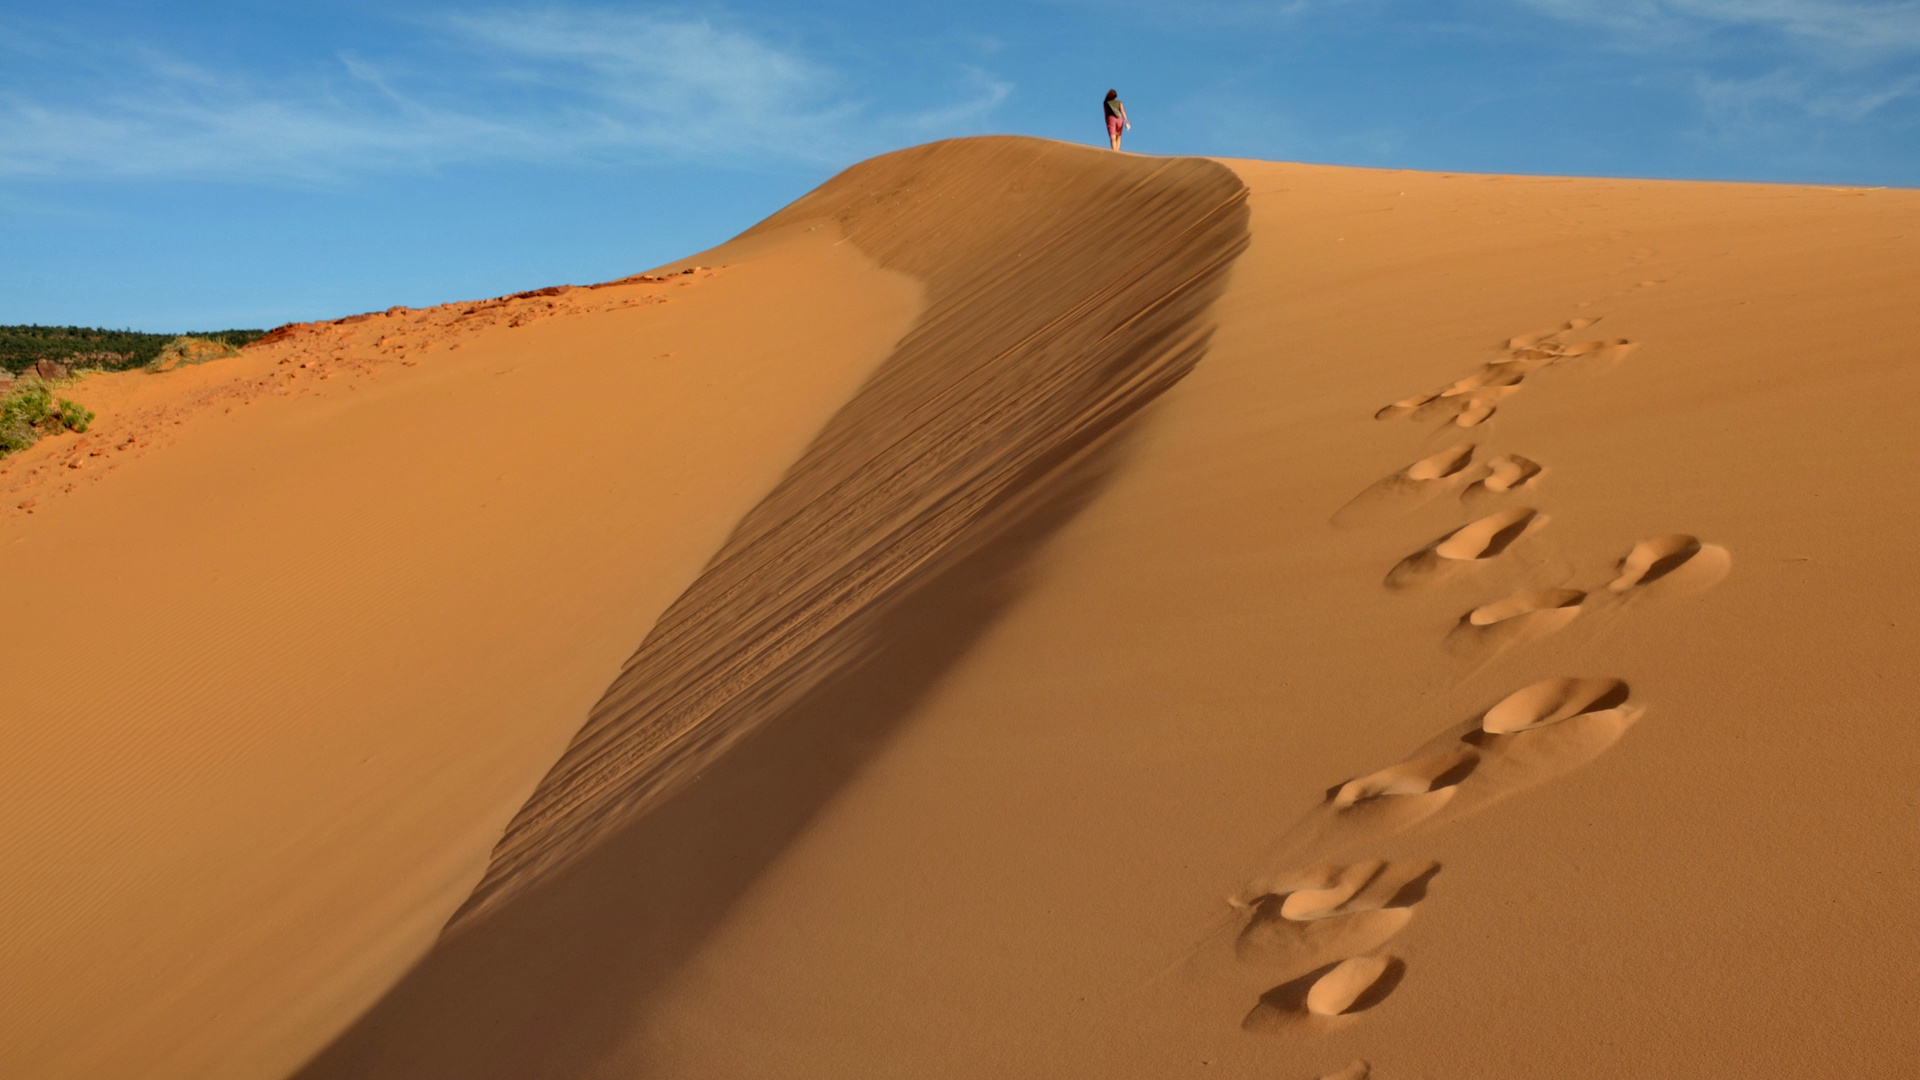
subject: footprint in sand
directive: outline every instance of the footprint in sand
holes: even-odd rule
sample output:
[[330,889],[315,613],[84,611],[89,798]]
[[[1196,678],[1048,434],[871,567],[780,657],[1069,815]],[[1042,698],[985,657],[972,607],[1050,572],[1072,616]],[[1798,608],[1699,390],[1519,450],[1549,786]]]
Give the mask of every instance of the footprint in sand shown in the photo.
[[1375,418],[1383,420],[1406,415],[1418,421],[1445,416],[1455,426],[1466,428],[1478,426],[1493,415],[1497,402],[1516,391],[1522,372],[1514,371],[1510,380],[1465,388],[1458,383],[1441,390],[1404,399],[1384,407],[1375,413]]
[[1474,443],[1464,441],[1410,465],[1402,472],[1406,479],[1418,482],[1429,482],[1444,479],[1458,474],[1470,464],[1476,447]]
[[[1409,828],[1446,807],[1454,820],[1584,765],[1609,749],[1644,712],[1628,702],[1629,686],[1618,678],[1566,676],[1542,680],[1506,695],[1478,715],[1440,735],[1407,760],[1334,786],[1323,805],[1304,821],[1297,850],[1333,851]],[[1233,941],[1236,958],[1291,977],[1263,993],[1241,1024],[1248,1031],[1275,1031],[1330,1023],[1380,1004],[1404,978],[1405,963],[1378,951],[1406,927],[1441,864],[1431,861],[1393,862],[1376,859],[1311,866],[1252,882],[1233,903],[1247,912]]]
[[1479,519],[1449,533],[1402,560],[1387,575],[1383,583],[1389,589],[1402,589],[1442,575],[1455,567],[1493,558],[1503,553],[1522,535],[1545,525],[1547,518],[1531,508],[1520,507],[1501,511]]
[[1304,1002],[1308,1011],[1318,1016],[1336,1016],[1362,1010],[1383,999],[1392,988],[1381,986],[1396,966],[1404,970],[1404,965],[1391,956],[1374,955],[1348,958],[1316,980],[1306,994]]
[[1413,907],[1421,901],[1441,865],[1432,861],[1391,862],[1371,860],[1351,864],[1316,866],[1252,883],[1235,904],[1248,912],[1234,945],[1237,958],[1293,977],[1339,958],[1377,950],[1410,923]]
[[1618,742],[1645,712],[1640,706],[1626,702],[1626,684],[1614,679],[1555,679],[1529,687],[1504,700],[1482,718],[1480,726],[1460,736],[1460,742],[1478,748],[1482,761],[1471,784],[1452,803],[1453,814],[1462,817],[1591,763]]
[[1395,797],[1435,793],[1452,787],[1469,775],[1477,764],[1478,755],[1471,750],[1456,750],[1414,758],[1346,782],[1331,790],[1329,801],[1336,810],[1347,811],[1378,800]]
[[1561,340],[1564,336],[1592,325],[1599,321],[1599,317],[1583,317],[1570,320],[1551,329],[1509,339],[1507,346],[1510,356],[1517,358],[1530,353],[1526,358],[1547,363],[1587,356],[1608,349],[1631,348],[1632,343],[1626,339],[1567,343]]
[[1544,680],[1511,693],[1483,711],[1436,735],[1405,761],[1338,785],[1291,832],[1287,850],[1297,857],[1352,851],[1414,828],[1437,816],[1448,821],[1463,819],[1492,804],[1590,763],[1615,744],[1645,711],[1629,702],[1627,683],[1615,678],[1564,677]]
[[1620,561],[1616,578],[1607,587],[1611,594],[1626,594],[1644,591],[1670,595],[1685,595],[1709,588],[1725,578],[1732,568],[1731,554],[1722,546],[1702,543],[1697,537],[1685,534],[1672,534],[1639,541]]
[[1490,459],[1470,473],[1470,481],[1462,493],[1462,501],[1468,501],[1483,496],[1505,494],[1530,484],[1543,473],[1543,468],[1539,463],[1517,454],[1503,454]]
[[1371,1065],[1363,1059],[1357,1059],[1346,1066],[1333,1072],[1322,1075],[1318,1080],[1367,1080],[1371,1075]]
[[1453,416],[1452,423],[1461,428],[1477,427],[1492,417],[1497,410],[1497,401],[1517,390],[1516,385],[1493,389],[1476,391],[1461,398],[1462,406]]
[[1420,394],[1395,402],[1376,411],[1375,418],[1381,421],[1409,415],[1417,420],[1441,416],[1455,416],[1477,403],[1497,401],[1518,387],[1529,368],[1509,361],[1497,361],[1485,365],[1482,370],[1429,393]]
[[1522,382],[1526,371],[1524,367],[1505,361],[1497,361],[1488,364],[1476,374],[1460,379],[1437,392],[1440,398],[1467,396],[1484,390],[1512,388]]
[[1408,415],[1437,399],[1439,395],[1437,391],[1432,393],[1420,394],[1394,402],[1377,410],[1374,415],[1375,420],[1386,420]]
[[1628,339],[1621,338],[1564,344],[1546,344],[1515,350],[1505,363],[1529,372],[1548,366],[1574,364],[1587,368],[1596,367],[1611,368],[1639,346]]
[[1490,734],[1509,734],[1531,730],[1569,719],[1578,715],[1616,708],[1627,700],[1629,689],[1624,681],[1614,678],[1588,678],[1563,677],[1544,680],[1509,695],[1487,711],[1481,719],[1481,730]]
[[1582,329],[1599,321],[1599,317],[1579,317],[1560,324],[1552,328],[1531,334],[1517,336],[1509,339],[1507,346],[1511,353],[1533,348],[1562,334]]
[[1380,421],[1404,417],[1421,420],[1442,416],[1461,428],[1477,427],[1493,416],[1500,400],[1516,391],[1529,372],[1548,366],[1573,360],[1615,362],[1636,346],[1626,339],[1570,344],[1560,340],[1561,336],[1593,324],[1598,318],[1577,318],[1544,331],[1513,337],[1507,342],[1506,357],[1487,363],[1477,372],[1434,391],[1405,398],[1378,409],[1373,416]]
[[1332,516],[1331,523],[1339,528],[1351,528],[1409,513],[1465,478],[1476,448],[1473,442],[1461,442],[1411,464],[1376,482],[1357,495]]
[[1265,992],[1241,1024],[1248,1031],[1280,1031],[1303,1024],[1324,1024],[1374,1008],[1387,998],[1405,977],[1406,965],[1400,959],[1387,955],[1354,956],[1284,983]]
[[1323,829],[1333,835],[1378,836],[1402,831],[1440,811],[1453,798],[1457,786],[1477,768],[1480,758],[1477,749],[1455,744],[1345,782],[1331,790],[1321,811],[1330,817]]
[[1407,907],[1425,896],[1425,886],[1441,867],[1432,860],[1394,863],[1375,859],[1352,864],[1316,866],[1271,880],[1266,895],[1280,899],[1279,915],[1286,920],[1305,923],[1329,919],[1354,912]]
[[1455,745],[1471,746],[1479,753],[1479,765],[1451,803],[1449,817],[1458,819],[1590,763],[1614,745],[1643,714],[1642,707],[1628,702],[1630,687],[1621,679],[1606,677],[1561,677],[1543,680],[1509,694],[1472,721],[1450,741]]
[[1446,639],[1447,648],[1460,653],[1498,651],[1526,641],[1534,640],[1563,629],[1579,615],[1587,594],[1579,589],[1558,588],[1521,593],[1473,609],[1462,616]]
[[1566,346],[1559,354],[1560,360],[1579,360],[1583,365],[1611,367],[1638,348],[1637,343],[1623,338],[1618,339],[1590,341]]

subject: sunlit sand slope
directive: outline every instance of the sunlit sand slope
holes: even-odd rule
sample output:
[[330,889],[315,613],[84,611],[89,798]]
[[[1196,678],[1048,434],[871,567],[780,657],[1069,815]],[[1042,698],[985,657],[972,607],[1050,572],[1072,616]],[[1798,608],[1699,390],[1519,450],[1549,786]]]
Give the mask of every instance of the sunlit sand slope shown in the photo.
[[0,686],[0,1077],[278,1077],[300,1064],[417,959],[481,875],[494,842],[640,639],[912,324],[921,288],[823,231],[784,230],[715,252],[711,270],[295,327],[238,357],[161,374],[94,375],[65,391],[101,413],[89,434],[51,438],[0,464],[0,585],[8,610]]
[[1023,532],[994,540],[914,592],[863,637],[864,661],[794,699],[674,798],[445,943],[307,1073],[307,1077],[954,1077],[1609,1078],[1701,1069],[1734,1076],[1903,1076],[1920,1055],[1909,1013],[1920,957],[1913,910],[1920,581],[1912,566],[1920,380],[1907,333],[1920,280],[1920,198],[1914,192],[1444,175],[1234,162],[1250,189],[1251,243],[1207,317],[1219,326],[1201,363],[1108,440]]
[[1244,187],[1231,172],[1209,161],[1122,158],[1035,140],[985,139],[937,144],[885,156],[849,170],[754,230],[834,228],[882,265],[926,281],[927,308],[892,356],[833,419],[779,486],[745,518],[714,562],[660,620],[502,839],[486,876],[454,925],[511,898],[668,797],[735,742],[852,663],[873,623],[945,564],[1021,519],[1021,507],[1072,459],[1187,373],[1203,353],[1211,329],[1202,317],[1246,241]]
[[1474,176],[1139,158],[1027,140],[979,139],[924,146],[860,165],[683,274],[298,328],[229,362],[81,383],[100,425],[0,463],[0,587],[23,615],[1,658],[0,1076],[416,1080],[547,1077],[1621,1077],[1700,1068],[1736,1076],[1903,1076],[1916,1058],[1913,801],[1920,764],[1912,464],[1920,458],[1920,374],[1907,339],[1920,273],[1920,194],[1899,191]]

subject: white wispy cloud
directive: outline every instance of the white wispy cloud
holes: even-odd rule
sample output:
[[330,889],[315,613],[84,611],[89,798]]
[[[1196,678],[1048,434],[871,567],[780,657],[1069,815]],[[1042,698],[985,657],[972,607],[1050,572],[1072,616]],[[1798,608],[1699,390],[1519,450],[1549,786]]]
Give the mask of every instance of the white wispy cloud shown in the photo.
[[[415,25],[424,42],[400,60],[343,53],[329,69],[285,80],[213,69],[138,44],[66,56],[82,77],[65,79],[56,98],[31,83],[0,91],[0,176],[170,176],[328,183],[371,170],[422,169],[486,160],[580,163],[597,161],[830,162],[981,120],[1011,93],[1011,86],[976,69],[955,69],[962,91],[955,103],[919,112],[875,107],[859,97],[845,76],[793,47],[714,21],[577,8],[450,13]],[[58,49],[42,40],[34,46],[43,61]]]
[[1833,145],[1845,145],[1875,113],[1902,99],[1920,97],[1920,76],[1909,76],[1879,84],[1838,84],[1788,68],[1749,78],[1728,78],[1697,74],[1690,88],[1699,116],[1685,134],[1699,144],[1722,152],[1749,154],[1763,147],[1776,166],[1789,167],[1810,176],[1829,171]]
[[1525,6],[1556,17],[1618,32],[1651,45],[1664,45],[1696,38],[1719,29],[1754,29],[1775,32],[1784,40],[1818,51],[1835,62],[1861,61],[1920,50],[1920,0],[1865,2],[1861,0],[1518,0]]
[[562,141],[588,146],[641,147],[688,155],[731,155],[754,152],[806,158],[814,156],[822,144],[843,137],[844,124],[862,111],[858,103],[837,98],[843,89],[839,75],[794,51],[782,49],[740,31],[721,29],[705,21],[672,21],[621,13],[553,10],[450,16],[445,24],[484,60],[494,62],[494,80],[540,90],[548,104],[547,117],[563,123]]
[[1523,6],[1596,31],[1601,46],[1645,55],[1668,69],[1667,83],[1690,99],[1697,118],[1689,133],[1695,139],[1724,147],[1767,147],[1790,156],[1807,157],[1840,126],[1855,125],[1920,91],[1920,0],[1516,0]]
[[[132,67],[138,87],[108,91],[81,103],[48,103],[17,91],[0,97],[0,173],[39,175],[185,175],[202,177],[269,176],[320,181],[357,167],[403,167],[437,163],[461,156],[469,148],[491,145],[494,152],[526,149],[527,133],[482,116],[368,96],[360,86],[306,88],[303,92],[257,85],[242,77],[212,73],[173,61]],[[351,82],[372,86],[363,74],[345,64]]]
[[1750,79],[1723,79],[1701,76],[1696,79],[1695,92],[1709,110],[1722,120],[1755,123],[1767,112],[1784,108],[1816,117],[1846,121],[1859,121],[1887,105],[1904,98],[1920,96],[1920,75],[1911,75],[1883,84],[1862,87],[1829,85],[1790,70],[1780,70]]
[[963,68],[963,95],[950,105],[907,115],[903,120],[905,128],[925,133],[950,132],[957,129],[965,129],[984,122],[988,115],[1011,96],[1014,85],[976,67]]

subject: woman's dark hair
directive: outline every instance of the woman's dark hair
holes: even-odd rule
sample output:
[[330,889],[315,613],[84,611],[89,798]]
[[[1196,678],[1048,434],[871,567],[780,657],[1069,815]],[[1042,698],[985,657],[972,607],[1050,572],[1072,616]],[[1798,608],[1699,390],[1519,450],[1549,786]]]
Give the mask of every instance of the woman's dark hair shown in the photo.
[[1117,91],[1113,89],[1109,89],[1104,100],[1114,100],[1117,96]]

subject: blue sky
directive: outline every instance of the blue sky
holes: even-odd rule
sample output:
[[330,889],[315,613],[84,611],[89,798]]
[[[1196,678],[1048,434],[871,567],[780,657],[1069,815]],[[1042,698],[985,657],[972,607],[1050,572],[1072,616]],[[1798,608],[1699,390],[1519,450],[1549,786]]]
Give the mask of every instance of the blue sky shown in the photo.
[[934,138],[1005,131],[1100,144],[1099,96],[1117,86],[1137,123],[1128,149],[1425,169],[1920,186],[1920,0],[1239,0],[759,4],[162,3],[0,1],[0,323],[73,323],[165,331],[251,326],[616,278],[722,242],[855,160]]

